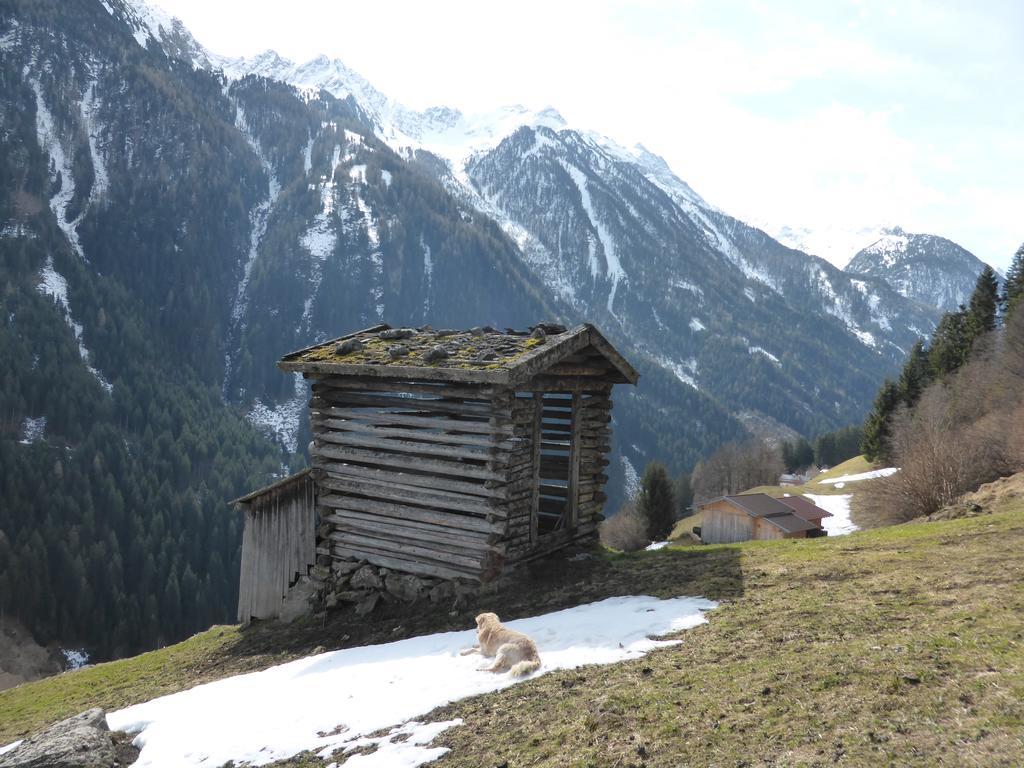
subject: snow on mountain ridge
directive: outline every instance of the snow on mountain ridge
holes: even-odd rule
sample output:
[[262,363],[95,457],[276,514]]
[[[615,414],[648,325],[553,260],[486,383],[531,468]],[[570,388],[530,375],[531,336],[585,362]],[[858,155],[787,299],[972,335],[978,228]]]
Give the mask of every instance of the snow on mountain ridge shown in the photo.
[[845,269],[847,265],[858,252],[889,235],[903,234],[902,228],[891,225],[854,228],[839,226],[827,226],[818,228],[806,227],[775,226],[763,222],[757,226],[781,243],[789,247],[824,259],[840,269]]

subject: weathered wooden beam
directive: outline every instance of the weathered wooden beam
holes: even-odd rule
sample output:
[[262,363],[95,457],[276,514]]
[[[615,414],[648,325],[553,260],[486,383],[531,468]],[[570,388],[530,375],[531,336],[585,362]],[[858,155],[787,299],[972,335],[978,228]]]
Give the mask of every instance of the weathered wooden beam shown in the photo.
[[455,433],[512,434],[513,428],[511,424],[491,423],[492,419],[482,420],[477,417],[466,418],[418,416],[414,414],[397,413],[390,411],[379,411],[341,408],[333,406],[326,402],[314,399],[313,406],[314,413],[329,417],[378,424],[391,424],[428,429],[439,429]]
[[506,391],[493,385],[466,386],[443,382],[385,380],[363,377],[314,375],[313,391],[318,392],[320,388],[367,393],[380,392],[407,393],[482,400],[489,400]]
[[455,529],[422,522],[406,518],[383,518],[377,515],[349,510],[333,509],[322,519],[333,524],[348,523],[365,526],[388,526],[380,530],[388,530],[394,526],[398,526],[408,532],[413,531],[425,535],[454,537],[460,540],[472,541],[481,545],[496,545],[500,540],[501,534],[494,531],[486,532],[463,529]]
[[482,557],[489,552],[494,552],[499,546],[455,534],[445,534],[439,529],[408,528],[398,521],[388,523],[378,520],[368,523],[334,517],[329,518],[335,529],[328,537],[333,542],[354,542],[361,538],[371,542],[378,539],[384,539],[395,544],[419,545],[442,552],[461,552],[472,557]]
[[418,561],[400,557],[392,553],[364,547],[359,548],[337,544],[332,548],[336,556],[349,559],[364,560],[380,567],[385,567],[397,571],[451,580],[456,579],[467,579],[481,582],[481,575],[478,569],[461,569],[438,563]]
[[494,460],[501,454],[499,449],[480,448],[412,441],[378,436],[364,433],[324,430],[316,433],[316,440],[343,446],[350,446],[382,451],[390,451],[399,453],[459,459],[467,459],[485,462]]
[[479,402],[460,402],[456,400],[392,397],[385,395],[372,395],[336,390],[323,389],[317,393],[317,397],[333,405],[352,407],[388,408],[397,411],[423,411],[444,413],[474,415],[481,417],[490,417],[493,409],[489,403]]
[[414,429],[398,427],[389,427],[371,424],[361,421],[339,419],[322,416],[313,416],[312,424],[324,431],[328,429],[349,432],[356,432],[388,438],[405,438],[457,445],[513,450],[522,442],[513,438],[500,439],[489,434],[460,434],[447,431]]
[[486,498],[505,499],[509,495],[508,485],[494,480],[476,482],[457,480],[433,474],[424,474],[413,471],[403,471],[331,461],[315,456],[313,462],[315,466],[322,470],[329,476],[364,478],[380,483],[391,483],[410,488],[449,491]]
[[492,514],[498,505],[483,498],[454,493],[436,492],[427,492],[421,489],[405,487],[387,483],[377,483],[367,480],[359,480],[348,478],[326,476],[321,481],[321,486],[346,494],[355,494],[372,498],[409,504],[455,510],[483,515]]
[[382,451],[315,443],[311,451],[311,455],[344,461],[352,461],[365,464],[397,467],[460,477],[469,477],[487,480],[505,480],[504,473],[461,461],[447,461],[439,459],[418,458]]
[[502,519],[495,515],[492,519],[463,514],[423,508],[409,505],[387,502],[329,493],[320,494],[318,502],[321,506],[373,514],[401,519],[405,518],[452,528],[491,532],[501,532],[503,525]]

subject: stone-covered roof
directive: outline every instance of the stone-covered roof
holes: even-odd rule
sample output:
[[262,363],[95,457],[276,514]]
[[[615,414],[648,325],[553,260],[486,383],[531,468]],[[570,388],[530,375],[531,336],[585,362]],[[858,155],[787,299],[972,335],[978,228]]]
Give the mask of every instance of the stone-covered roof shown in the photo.
[[635,383],[639,375],[592,325],[585,324],[572,329],[544,322],[524,330],[507,329],[502,331],[489,327],[479,327],[467,330],[435,329],[428,326],[417,328],[395,328],[382,324],[288,354],[278,364],[283,370],[310,373],[344,374],[385,378],[413,378],[511,384],[519,383],[576,352],[592,346],[602,354],[610,365],[609,380],[619,383]]

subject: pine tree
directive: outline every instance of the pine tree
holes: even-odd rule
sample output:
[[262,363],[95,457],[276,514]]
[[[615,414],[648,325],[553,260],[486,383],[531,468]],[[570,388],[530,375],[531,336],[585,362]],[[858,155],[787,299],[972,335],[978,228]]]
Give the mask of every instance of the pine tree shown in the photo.
[[923,391],[932,380],[932,367],[928,352],[925,347],[923,341],[918,340],[911,349],[898,381],[898,385],[903,403],[909,407],[913,407],[919,399]]
[[961,311],[947,313],[942,317],[933,334],[929,350],[929,358],[932,371],[936,377],[942,377],[952,373],[960,368],[966,360],[969,352],[971,340],[967,328],[967,310],[961,305]]
[[886,380],[875,399],[873,410],[865,423],[861,443],[861,449],[867,459],[872,462],[889,460],[890,456],[890,448],[889,444],[891,421],[893,415],[900,402],[900,390],[898,384],[890,380]]
[[1010,314],[1024,298],[1024,243],[1017,250],[1006,276],[1003,298],[1006,316]]
[[998,312],[1000,301],[998,277],[990,266],[986,265],[977,279],[975,289],[970,299],[967,317],[967,328],[970,335],[971,343],[984,333],[994,330],[996,326]]
[[670,534],[673,524],[676,504],[672,485],[665,467],[657,462],[651,462],[646,468],[641,481],[641,488],[636,500],[636,509],[647,523],[648,538],[657,541],[663,540]]
[[674,486],[674,493],[676,505],[676,517],[681,518],[690,515],[690,507],[693,502],[693,491],[691,479],[691,475],[687,473],[682,473],[676,480]]

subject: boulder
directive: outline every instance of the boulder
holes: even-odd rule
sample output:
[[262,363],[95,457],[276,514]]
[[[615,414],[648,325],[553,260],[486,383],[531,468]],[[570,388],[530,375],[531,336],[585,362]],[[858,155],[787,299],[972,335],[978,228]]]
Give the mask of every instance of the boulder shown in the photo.
[[94,708],[68,719],[58,722],[40,733],[26,740],[14,749],[0,756],[0,768],[112,768],[116,761],[115,743],[106,722],[105,713],[102,709]]
[[360,563],[355,561],[345,560],[334,560],[332,563],[332,569],[335,574],[346,575],[350,574],[360,568]]
[[282,623],[290,623],[303,616],[309,615],[313,611],[311,602],[317,591],[316,585],[303,576],[295,585],[290,588],[286,594],[280,610],[279,618]]
[[356,605],[355,610],[356,613],[361,616],[365,616],[374,610],[380,599],[380,594],[375,592],[368,595],[368,596]]
[[364,347],[363,343],[358,339],[349,339],[335,346],[335,354],[342,355],[350,354],[350,353],[362,351]]
[[442,581],[429,590],[429,598],[431,602],[436,604],[453,600],[455,593],[455,586],[450,582],[446,581]]
[[378,590],[384,587],[383,581],[372,566],[366,565],[355,572],[352,576],[350,582],[351,586],[355,589],[371,589]]
[[411,574],[407,574],[389,573],[385,580],[387,592],[400,600],[407,602],[412,602],[420,598],[424,591],[424,585],[421,579]]

